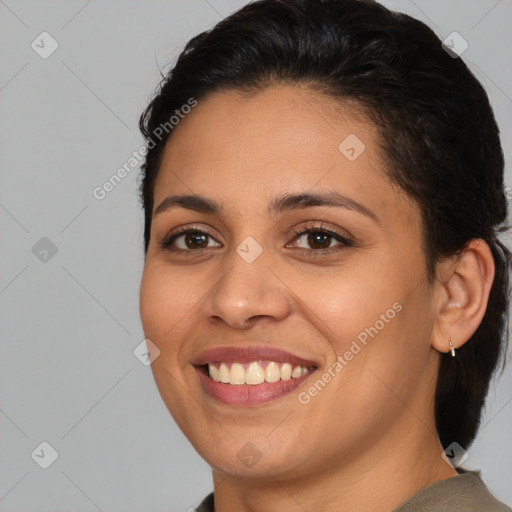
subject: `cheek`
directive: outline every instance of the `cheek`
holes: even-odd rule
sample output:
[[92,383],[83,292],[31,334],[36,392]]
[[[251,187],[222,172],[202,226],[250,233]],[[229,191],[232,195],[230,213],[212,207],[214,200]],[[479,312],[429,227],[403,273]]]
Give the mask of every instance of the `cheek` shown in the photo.
[[147,263],[142,276],[140,289],[139,302],[140,316],[145,336],[150,339],[162,350],[175,345],[166,342],[173,337],[173,330],[179,328],[179,322],[193,306],[193,298],[184,293],[184,284],[173,278],[168,271],[158,266]]
[[188,365],[187,361],[189,356],[191,336],[200,324],[202,301],[212,284],[204,273],[197,270],[185,270],[178,268],[172,268],[168,264],[148,259],[141,280],[139,300],[140,317],[145,337],[153,342],[160,351],[157,365],[152,365],[154,370],[164,367],[175,370],[179,367],[184,370]]
[[370,368],[392,375],[408,361],[408,368],[418,370],[428,359],[429,337],[432,321],[428,306],[429,302],[428,286],[422,273],[421,258],[410,262],[410,255],[385,253],[377,256],[370,264],[361,257],[353,266],[334,270],[329,276],[319,275],[296,282],[294,289],[303,304],[303,313],[332,348],[332,355],[328,359],[333,363],[340,355],[343,359],[343,373],[357,384],[361,376],[361,371]]
[[139,301],[139,307],[141,320],[146,338],[152,338],[154,332],[158,332],[161,321],[164,316],[165,304],[160,299],[163,292],[163,289],[155,274],[147,264],[142,275],[140,288]]
[[186,420],[184,412],[188,410],[186,400],[187,395],[183,396],[182,390],[185,383],[178,369],[180,356],[183,350],[183,341],[186,337],[181,330],[181,322],[186,316],[186,312],[191,310],[193,301],[190,297],[191,305],[184,298],[184,294],[178,292],[183,289],[183,284],[177,283],[168,270],[148,260],[141,279],[139,299],[140,316],[145,337],[153,342],[158,348],[160,352],[157,358],[152,362],[151,367],[154,379],[164,403],[177,424],[181,429],[186,431],[185,426]]
[[403,284],[390,279],[390,272],[380,268],[373,272],[367,268],[346,270],[340,269],[329,274],[316,278],[309,277],[300,284],[294,285],[294,290],[302,303],[304,315],[308,315],[310,320],[331,344],[337,353],[347,350],[353,340],[358,338],[363,341],[375,332],[375,323],[377,331],[384,331],[390,323],[395,322],[400,304],[393,306],[402,297],[401,288]]

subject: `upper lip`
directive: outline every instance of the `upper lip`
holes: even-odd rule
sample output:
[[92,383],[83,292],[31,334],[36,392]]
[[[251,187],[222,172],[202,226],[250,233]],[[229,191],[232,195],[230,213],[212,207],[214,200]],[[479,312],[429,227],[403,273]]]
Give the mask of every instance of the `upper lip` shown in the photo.
[[266,346],[236,347],[220,347],[207,350],[203,352],[195,359],[193,364],[198,365],[203,365],[215,362],[231,362],[248,363],[262,360],[279,362],[308,367],[319,365],[313,361],[299,357],[287,351],[273,347]]

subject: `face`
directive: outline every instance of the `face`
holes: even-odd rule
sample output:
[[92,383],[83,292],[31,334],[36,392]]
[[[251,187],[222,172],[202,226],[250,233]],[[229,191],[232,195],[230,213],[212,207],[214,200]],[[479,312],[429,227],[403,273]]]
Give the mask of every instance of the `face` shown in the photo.
[[396,447],[422,420],[431,421],[436,365],[430,343],[434,315],[422,244],[421,215],[414,203],[388,181],[375,127],[354,109],[307,89],[280,85],[249,96],[234,92],[215,92],[199,103],[176,127],[165,148],[154,192],[154,214],[140,294],[140,309],[144,334],[161,351],[151,366],[158,389],[173,418],[197,450],[213,468],[237,476],[256,477],[270,474],[288,478],[331,470],[336,465],[348,465]]

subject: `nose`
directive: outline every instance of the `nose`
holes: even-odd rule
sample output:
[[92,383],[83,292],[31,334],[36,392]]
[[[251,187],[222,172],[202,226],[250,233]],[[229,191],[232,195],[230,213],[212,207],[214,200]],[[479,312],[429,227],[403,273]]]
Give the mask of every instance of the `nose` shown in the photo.
[[203,314],[210,322],[215,323],[223,322],[233,328],[238,329],[247,329],[255,323],[261,321],[277,321],[285,319],[290,313],[292,303],[289,290],[283,282],[279,279],[277,269],[271,267],[270,261],[262,255],[250,264],[233,251],[228,264],[228,269],[204,299],[202,307]]

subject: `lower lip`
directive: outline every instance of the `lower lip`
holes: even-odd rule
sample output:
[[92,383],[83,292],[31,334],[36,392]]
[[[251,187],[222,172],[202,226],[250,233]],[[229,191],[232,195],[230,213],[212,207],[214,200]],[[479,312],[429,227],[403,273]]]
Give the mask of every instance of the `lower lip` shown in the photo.
[[243,406],[251,406],[266,403],[274,400],[290,393],[294,390],[311,375],[315,371],[310,371],[309,373],[298,378],[292,378],[287,381],[279,381],[272,383],[265,382],[261,384],[253,385],[234,385],[217,382],[210,378],[202,367],[196,367],[202,386],[213,397],[224,404]]

